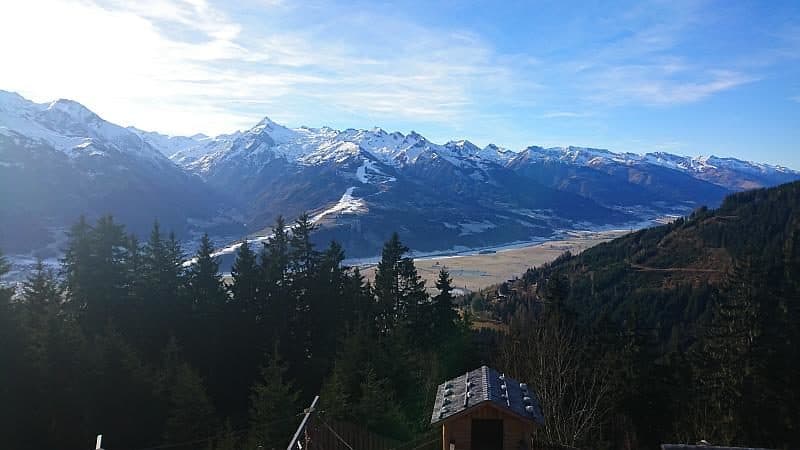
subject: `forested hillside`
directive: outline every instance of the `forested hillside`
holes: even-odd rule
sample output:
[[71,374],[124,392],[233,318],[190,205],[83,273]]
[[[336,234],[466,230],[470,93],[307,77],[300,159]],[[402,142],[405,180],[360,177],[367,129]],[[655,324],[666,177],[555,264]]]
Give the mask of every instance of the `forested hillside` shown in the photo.
[[[278,220],[266,245],[254,249],[245,244],[238,250],[230,282],[223,282],[207,238],[187,268],[178,241],[155,226],[148,241],[141,244],[108,216],[91,225],[83,220],[73,226],[59,274],[40,266],[13,299],[11,289],[0,290],[0,439],[10,449],[89,448],[96,433],[104,433],[104,447],[115,450],[162,448],[280,448],[290,437],[304,405],[319,393],[322,414],[402,443],[430,432],[428,421],[436,384],[484,362],[531,385],[543,408],[545,424],[535,437],[538,442],[584,448],[656,448],[662,442],[709,442],[783,448],[800,447],[800,227],[800,183],[731,195],[718,210],[701,209],[668,225],[644,230],[528,271],[523,278],[466,301],[454,300],[448,274],[442,271],[435,296],[428,295],[404,246],[394,234],[386,243],[373,285],[365,282],[358,270],[342,266],[344,255],[338,243],[319,250],[311,242],[315,227],[305,215],[289,226]],[[475,329],[470,320],[476,310],[506,322],[490,329]]]
[[[492,314],[511,325],[511,341],[530,343],[529,347],[560,342],[538,328],[552,329],[557,337],[567,335],[582,369],[603,374],[605,418],[599,434],[615,448],[654,448],[660,442],[693,442],[704,439],[717,443],[784,448],[800,448],[800,213],[800,182],[730,195],[717,210],[701,209],[668,225],[642,230],[587,250],[577,256],[566,254],[547,266],[530,269],[521,280],[498,287],[502,300],[491,303]],[[502,356],[499,363],[509,365],[517,360],[513,353]],[[524,377],[529,369],[509,367]]]
[[[374,286],[365,283],[358,271],[341,266],[344,255],[337,243],[318,251],[310,242],[314,227],[305,215],[290,227],[278,220],[271,240],[261,248],[240,247],[229,284],[223,283],[207,236],[190,267],[184,268],[182,250],[173,235],[164,235],[156,224],[148,241],[141,244],[108,216],[91,225],[83,220],[73,226],[60,274],[53,274],[40,264],[13,302],[10,288],[0,291],[0,440],[7,449],[86,449],[93,445],[95,434],[104,434],[103,447],[116,450],[152,448],[284,448],[300,419],[298,415],[313,396],[322,392],[322,407],[326,416],[349,422],[400,442],[427,430],[428,404],[439,381],[467,368],[469,328],[453,309],[448,276],[443,272],[439,296],[429,297],[396,235],[386,243]],[[9,270],[3,262],[0,273]]]

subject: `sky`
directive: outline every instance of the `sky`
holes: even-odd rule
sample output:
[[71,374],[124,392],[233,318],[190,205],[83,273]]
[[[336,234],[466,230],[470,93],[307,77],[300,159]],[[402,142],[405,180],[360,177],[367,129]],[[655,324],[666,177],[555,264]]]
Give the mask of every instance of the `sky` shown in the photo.
[[436,143],[465,138],[481,146],[491,143],[518,150],[531,145],[554,146],[575,145],[641,153],[660,150],[687,155],[728,156],[800,168],[800,1],[644,1],[622,2],[424,0],[420,1],[245,0],[237,1],[185,0],[19,0],[0,3],[0,89],[15,91],[39,103],[63,97],[79,101],[109,121],[169,134],[218,134],[251,127],[265,116],[290,127],[383,128],[389,131],[417,131]]

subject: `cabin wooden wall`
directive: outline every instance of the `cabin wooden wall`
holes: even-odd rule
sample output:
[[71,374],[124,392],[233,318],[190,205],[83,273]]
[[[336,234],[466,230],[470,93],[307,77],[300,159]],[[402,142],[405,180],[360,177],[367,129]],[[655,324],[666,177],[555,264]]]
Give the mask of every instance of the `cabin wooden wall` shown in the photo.
[[530,437],[534,431],[535,425],[529,422],[521,420],[517,416],[503,412],[489,404],[485,404],[464,415],[455,418],[444,423],[442,429],[442,450],[449,450],[449,444],[451,440],[455,440],[455,450],[471,450],[471,419],[503,419],[503,450],[519,450],[521,439],[525,444],[524,449],[530,449]]

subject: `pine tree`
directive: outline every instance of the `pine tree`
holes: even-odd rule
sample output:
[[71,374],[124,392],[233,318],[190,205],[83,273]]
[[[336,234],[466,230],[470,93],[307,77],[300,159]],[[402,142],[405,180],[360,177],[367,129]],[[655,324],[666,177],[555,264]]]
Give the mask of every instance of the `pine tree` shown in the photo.
[[742,419],[748,412],[744,409],[747,379],[753,376],[755,362],[754,351],[760,332],[760,313],[757,297],[762,287],[756,284],[757,277],[752,277],[754,266],[748,261],[735,263],[731,272],[727,275],[723,286],[712,304],[711,318],[700,347],[699,376],[701,406],[708,411],[710,429],[702,430],[720,443],[732,443],[742,437],[743,425]]
[[455,328],[458,318],[458,314],[454,308],[452,290],[453,292],[452,281],[449,273],[445,267],[441,267],[435,286],[441,292],[433,298],[434,309],[433,316],[433,323],[436,337],[442,339],[452,334]]
[[142,248],[141,257],[141,272],[138,283],[141,287],[142,307],[138,319],[138,348],[144,348],[148,356],[155,358],[168,340],[170,335],[175,335],[178,327],[184,325],[184,318],[189,315],[191,302],[182,302],[182,287],[185,283],[182,249],[173,234],[166,240],[162,235],[159,223],[155,221],[148,240]]
[[[24,395],[20,395],[20,381],[29,378],[21,363],[25,356],[25,352],[21,343],[23,334],[19,329],[19,319],[11,302],[14,291],[10,286],[0,283],[0,346],[0,367],[4,368],[0,373],[0,405],[4,405],[0,410],[0,435],[4,437],[4,444],[10,447],[21,447],[23,440],[23,434],[19,431],[20,413],[16,410],[24,405]],[[0,251],[0,279],[10,271],[11,267],[4,255]]]
[[100,332],[107,321],[120,317],[122,303],[126,295],[126,237],[123,226],[114,222],[112,216],[102,216],[93,227],[88,226],[84,217],[70,230],[68,245],[65,253],[64,264],[68,297],[75,311],[79,312],[85,329],[93,333]]
[[282,341],[288,340],[287,336],[288,320],[293,313],[293,305],[289,300],[289,235],[283,217],[279,215],[272,229],[272,235],[264,245],[260,253],[260,269],[262,273],[259,285],[257,301],[253,313],[256,317],[263,331],[268,332]]
[[46,267],[41,259],[38,259],[33,272],[22,284],[22,301],[29,315],[41,318],[47,316],[49,311],[56,309],[61,301],[61,290],[59,285],[52,270]]
[[345,329],[352,330],[359,328],[365,328],[370,334],[374,333],[376,325],[375,318],[375,298],[372,292],[372,288],[370,284],[366,282],[358,267],[354,267],[348,275],[344,288],[345,292],[344,297],[349,303],[345,310],[342,325]]
[[207,234],[204,234],[194,259],[187,271],[186,280],[187,280],[186,293],[191,309],[189,316],[191,321],[182,333],[187,345],[187,356],[193,367],[197,368],[208,383],[211,391],[215,393],[225,389],[222,382],[225,378],[225,371],[216,363],[221,360],[226,346],[235,344],[225,338],[226,315],[228,311],[226,307],[227,293],[223,285],[222,278],[219,272],[219,263],[213,255],[213,247]]
[[25,337],[28,344],[27,353],[29,359],[44,373],[47,365],[47,348],[61,300],[61,290],[51,269],[45,267],[42,261],[38,259],[33,273],[23,282],[21,302],[23,325],[25,329]]
[[251,428],[250,441],[252,447],[262,446],[267,449],[274,448],[280,448],[288,442],[297,423],[297,416],[300,410],[298,406],[299,396],[297,391],[286,376],[286,368],[281,361],[276,350],[270,358],[266,366],[262,367],[260,378],[252,388],[249,420]]
[[80,311],[84,309],[89,301],[92,285],[91,261],[92,255],[92,247],[91,238],[92,228],[86,220],[85,216],[81,216],[78,221],[72,226],[67,234],[67,245],[62,263],[66,287],[67,298],[74,312]]
[[220,312],[226,296],[221,276],[219,272],[219,263],[213,255],[213,247],[208,235],[204,234],[194,260],[187,271],[187,289],[193,310],[201,314],[216,314]]
[[261,265],[266,279],[270,283],[279,286],[285,286],[289,267],[289,234],[282,216],[278,216],[275,224],[272,229],[272,235],[264,246],[261,253]]
[[307,213],[302,213],[296,220],[292,230],[292,235],[290,241],[290,250],[289,257],[293,275],[301,278],[306,276],[315,270],[319,259],[318,254],[314,249],[314,246],[311,241],[311,235],[317,228],[310,219]]
[[404,314],[400,289],[400,265],[403,260],[403,255],[410,250],[400,242],[399,235],[395,232],[384,245],[382,252],[381,260],[377,266],[374,286],[378,304],[378,328],[381,333],[386,334],[390,333],[398,323],[400,318]]
[[257,300],[259,285],[262,282],[256,255],[252,250],[247,240],[243,240],[236,254],[236,258],[231,269],[231,276],[233,281],[229,287],[233,302],[239,310],[245,310],[253,312],[255,302]]
[[353,415],[351,397],[347,384],[348,378],[336,365],[334,369],[323,385],[320,394],[321,407],[326,415],[339,420],[353,420]]
[[406,439],[410,436],[407,423],[390,387],[388,380],[379,378],[372,368],[366,368],[361,386],[360,398],[355,410],[362,422],[368,429],[381,434],[398,439]]
[[177,299],[179,288],[183,283],[183,255],[181,247],[174,234],[170,233],[167,239],[162,236],[159,223],[155,221],[150,236],[143,249],[142,256],[143,276],[147,284],[149,302],[173,302]]
[[208,396],[202,379],[182,357],[180,347],[172,337],[163,351],[163,370],[161,383],[166,400],[166,413],[163,439],[168,442],[175,443],[210,438],[216,434],[218,424],[212,403]]

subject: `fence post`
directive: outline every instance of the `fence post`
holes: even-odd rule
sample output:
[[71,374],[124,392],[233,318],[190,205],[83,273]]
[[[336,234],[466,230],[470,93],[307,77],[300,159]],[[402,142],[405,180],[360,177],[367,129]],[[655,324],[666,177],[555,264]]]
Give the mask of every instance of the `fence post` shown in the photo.
[[295,447],[299,438],[301,434],[304,430],[308,420],[310,416],[315,410],[316,405],[319,399],[319,395],[314,397],[314,398],[310,406],[306,409],[304,417],[294,435],[287,448],[287,450],[296,450]]

